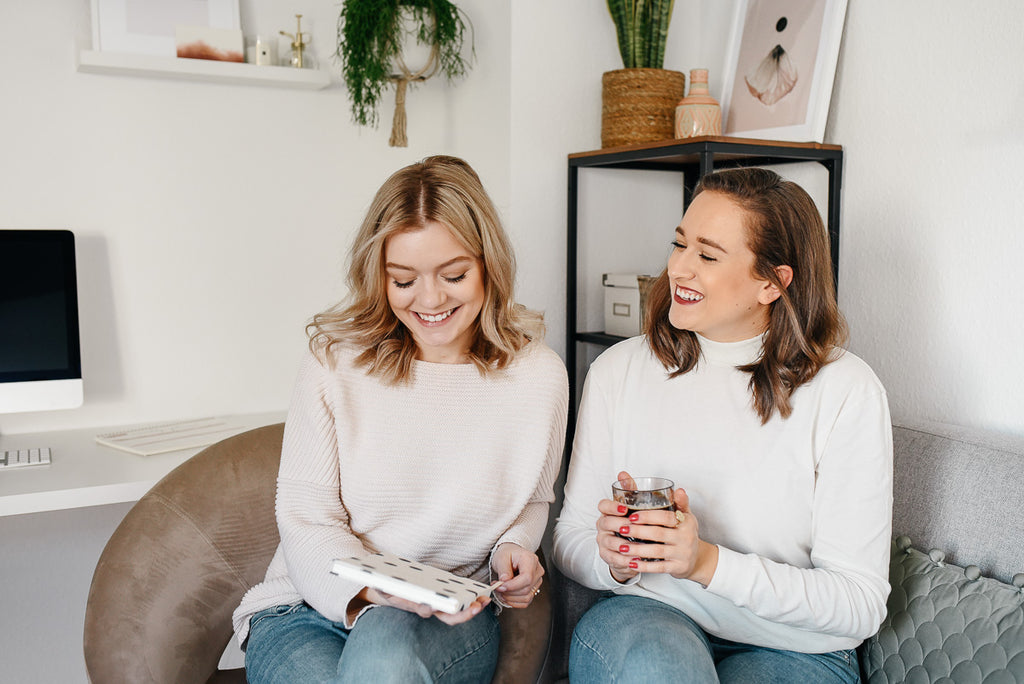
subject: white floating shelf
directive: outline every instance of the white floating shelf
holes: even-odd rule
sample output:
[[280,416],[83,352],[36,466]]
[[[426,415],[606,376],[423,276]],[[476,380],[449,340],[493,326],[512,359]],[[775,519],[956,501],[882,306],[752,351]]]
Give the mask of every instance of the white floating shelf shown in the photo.
[[75,70],[85,73],[138,76],[143,77],[231,84],[313,90],[323,89],[330,84],[330,74],[321,70],[275,66],[259,66],[250,64],[146,55],[82,50],[78,54]]

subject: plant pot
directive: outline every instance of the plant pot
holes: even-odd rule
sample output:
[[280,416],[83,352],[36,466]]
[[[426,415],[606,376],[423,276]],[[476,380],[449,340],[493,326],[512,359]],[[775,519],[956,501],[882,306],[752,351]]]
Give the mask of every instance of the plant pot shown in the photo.
[[602,77],[602,112],[601,147],[606,148],[645,142],[674,139],[675,107],[685,94],[685,75],[681,72],[662,69],[630,68],[605,72]]

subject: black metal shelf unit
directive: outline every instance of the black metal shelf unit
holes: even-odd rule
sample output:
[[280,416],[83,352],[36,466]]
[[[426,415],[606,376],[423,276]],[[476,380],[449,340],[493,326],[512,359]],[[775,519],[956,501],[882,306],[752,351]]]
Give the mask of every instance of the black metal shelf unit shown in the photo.
[[[696,182],[707,173],[725,168],[750,167],[805,162],[818,162],[828,171],[828,206],[826,214],[833,267],[833,277],[838,285],[840,210],[843,152],[841,146],[812,143],[793,143],[722,137],[700,137],[578,153],[569,155],[568,168],[566,361],[571,389],[575,398],[576,385],[577,344],[582,343],[609,346],[625,338],[598,332],[578,331],[577,293],[578,289],[578,197],[580,168],[609,168],[681,172],[686,180],[683,191],[683,207],[688,206]],[[575,413],[575,399],[570,406],[570,427]]]

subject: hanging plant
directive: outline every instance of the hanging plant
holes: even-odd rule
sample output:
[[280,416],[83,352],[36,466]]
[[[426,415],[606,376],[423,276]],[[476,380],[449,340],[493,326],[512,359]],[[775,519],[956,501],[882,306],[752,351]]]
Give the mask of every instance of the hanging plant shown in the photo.
[[[467,29],[464,13],[449,0],[345,0],[338,19],[336,56],[341,60],[343,78],[350,97],[353,120],[359,125],[377,126],[379,105],[384,89],[392,83],[396,85],[396,107],[390,144],[394,146],[405,146],[405,93],[410,83],[421,82],[440,72],[451,82],[468,72],[468,61],[462,56]],[[429,61],[415,72],[406,67],[402,54],[402,43],[408,29],[402,15],[411,21],[417,43],[431,48]]]

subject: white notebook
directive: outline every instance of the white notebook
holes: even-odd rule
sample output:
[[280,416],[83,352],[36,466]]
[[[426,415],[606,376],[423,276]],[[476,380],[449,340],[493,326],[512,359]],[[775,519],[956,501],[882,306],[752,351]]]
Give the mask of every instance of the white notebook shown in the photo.
[[414,602],[427,604],[436,610],[453,614],[466,609],[479,597],[489,595],[502,582],[495,582],[489,586],[471,579],[458,576],[446,571],[399,557],[388,553],[376,553],[368,555],[337,559],[333,563],[331,573],[344,578]]

